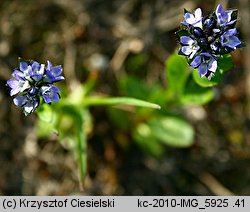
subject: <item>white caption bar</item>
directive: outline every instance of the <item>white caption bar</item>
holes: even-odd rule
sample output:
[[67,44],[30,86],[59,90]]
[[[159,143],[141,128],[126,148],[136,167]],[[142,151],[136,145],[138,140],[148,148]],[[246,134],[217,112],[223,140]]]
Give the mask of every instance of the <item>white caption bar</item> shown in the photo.
[[170,212],[174,211],[178,212],[213,211],[225,212],[236,211],[250,211],[250,196],[224,196],[220,197],[216,196],[143,196],[68,196],[70,197],[62,196],[58,197],[48,196],[12,196],[5,197],[3,195],[0,199],[0,212],[25,211],[53,212],[56,211],[65,212],[70,210],[70,212],[86,211],[101,212],[116,212],[131,211],[135,212],[140,211],[140,212],[151,211],[159,211]]

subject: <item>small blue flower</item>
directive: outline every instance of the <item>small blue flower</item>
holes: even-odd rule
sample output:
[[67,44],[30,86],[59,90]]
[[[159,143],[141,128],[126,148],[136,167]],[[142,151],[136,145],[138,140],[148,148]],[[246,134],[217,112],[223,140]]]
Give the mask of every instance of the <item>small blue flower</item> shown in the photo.
[[22,78],[18,79],[11,79],[7,81],[7,85],[11,88],[10,95],[11,96],[15,95],[19,93],[23,92],[30,87],[29,81],[26,80]]
[[60,66],[55,66],[53,67],[51,62],[49,61],[47,61],[46,74],[47,78],[50,83],[57,82],[65,79],[64,78],[63,76],[61,76],[62,71],[62,67]]
[[202,28],[202,12],[200,8],[199,8],[195,10],[194,14],[193,14],[189,12],[187,12],[184,14],[185,22],[182,22],[183,25],[193,25],[191,26]]
[[239,37],[235,36],[237,33],[237,31],[235,27],[234,29],[230,29],[223,33],[222,37],[221,35],[221,40],[222,46],[227,47],[228,47],[235,50],[238,45],[242,43],[241,42],[238,38]]
[[189,57],[189,59],[192,59],[196,53],[197,53],[200,48],[198,45],[197,41],[193,39],[190,37],[186,36],[182,36],[181,38],[180,36],[180,43],[184,45],[184,46],[181,47],[181,52],[185,55]]
[[25,115],[28,115],[35,111],[39,104],[39,98],[35,96],[31,96],[28,94],[24,95],[22,95],[18,96],[13,99],[15,105],[19,107],[22,107],[24,111]]
[[206,53],[202,53],[194,59],[191,64],[192,67],[197,68],[198,66],[198,72],[200,76],[201,77],[205,76],[211,72],[215,73],[217,69],[217,62],[210,54]]
[[60,100],[60,94],[59,96],[60,89],[55,86],[42,86],[41,89],[41,93],[43,98],[45,102],[46,103],[57,102]]
[[24,79],[30,79],[30,76],[32,72],[32,67],[25,62],[20,62],[19,70],[14,71],[13,75],[14,74],[17,73],[17,75],[18,75]]
[[34,61],[31,62],[31,67],[30,76],[33,80],[37,82],[42,80],[44,76],[45,69],[45,65],[43,64],[39,64],[38,62]]
[[43,99],[45,103],[51,104],[53,102],[58,102],[60,99],[60,94],[59,96],[60,89],[53,85],[54,83],[65,79],[61,75],[63,70],[61,66],[57,66],[53,67],[51,62],[48,61],[47,67],[45,67],[45,64],[41,64],[35,61],[31,61],[27,62],[21,61],[19,67],[19,68],[14,71],[12,75],[13,78],[7,81],[7,86],[11,87],[10,95],[13,96],[19,94],[13,99],[15,106],[22,107],[25,114],[26,115],[30,114],[36,110],[40,103],[40,99]]
[[234,24],[237,20],[238,19],[232,20],[232,16],[233,10],[231,10],[225,11],[222,5],[220,4],[219,4],[216,9],[215,13],[217,17],[217,21],[219,25],[224,26]]
[[20,69],[15,70],[12,74],[12,76],[13,78],[7,81],[7,84],[11,89],[10,95],[12,96],[24,91],[30,87],[29,81],[26,79],[29,78],[29,74],[31,69],[32,68],[28,66],[27,63],[20,62]]

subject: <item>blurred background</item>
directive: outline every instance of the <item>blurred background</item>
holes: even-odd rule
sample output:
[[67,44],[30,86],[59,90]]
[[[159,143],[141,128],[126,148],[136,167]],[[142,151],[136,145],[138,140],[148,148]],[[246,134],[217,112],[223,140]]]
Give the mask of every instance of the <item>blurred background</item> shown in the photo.
[[[250,195],[250,77],[249,42],[250,37],[249,0],[201,0],[197,1],[181,0],[66,0],[0,0],[0,195],[69,195],[73,194],[96,195]],[[159,102],[168,86],[165,76],[164,65],[170,54],[177,51],[178,46],[175,34],[183,17],[183,9],[192,10],[200,6],[206,15],[214,10],[219,2],[227,8],[239,8],[238,20],[239,37],[246,43],[246,48],[237,51],[233,54],[234,66],[233,70],[227,73],[222,83],[214,88],[216,99],[204,106],[171,107],[171,111],[185,118],[195,128],[194,144],[186,148],[177,148],[166,145],[146,146],[133,134],[133,127],[147,120],[150,115],[142,115],[132,108],[119,109],[111,107],[92,107],[90,111],[92,120],[88,135],[88,174],[85,181],[84,191],[79,191],[77,164],[71,151],[59,142],[58,135],[40,136],[39,130],[36,126],[37,120],[36,114],[25,117],[20,109],[14,106],[8,89],[5,85],[15,67],[18,67],[18,57],[45,62],[48,58],[55,64],[62,64],[66,81],[60,84],[65,93],[74,91],[76,85],[84,83],[90,79],[96,81],[92,94],[119,96],[129,96]],[[166,110],[167,106],[161,104],[162,110]],[[146,96],[150,93],[151,97]]]

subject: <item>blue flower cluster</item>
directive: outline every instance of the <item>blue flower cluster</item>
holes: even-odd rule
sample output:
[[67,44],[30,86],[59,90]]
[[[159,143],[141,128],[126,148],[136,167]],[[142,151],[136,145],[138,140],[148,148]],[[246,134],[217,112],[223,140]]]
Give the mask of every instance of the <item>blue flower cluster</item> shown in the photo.
[[25,115],[30,114],[36,110],[40,103],[41,96],[45,103],[49,104],[53,102],[58,102],[60,98],[59,92],[60,92],[59,88],[53,85],[54,83],[65,79],[61,74],[63,70],[61,66],[53,66],[51,62],[47,60],[47,66],[44,64],[40,64],[35,61],[21,61],[18,69],[15,70],[12,74],[13,78],[7,81],[7,85],[11,88],[10,95],[12,96],[17,95],[13,100],[15,105],[23,108]]
[[179,54],[187,56],[189,64],[193,67],[198,69],[200,77],[206,76],[210,80],[216,71],[218,66],[217,61],[218,58],[240,47],[242,43],[237,36],[237,31],[235,26],[237,19],[237,10],[231,10],[225,11],[222,5],[220,4],[216,7],[216,11],[206,17],[202,17],[202,12],[200,8],[196,9],[194,13],[188,12],[186,9],[184,12],[184,17],[185,21],[181,23],[181,29],[177,33],[181,46]]

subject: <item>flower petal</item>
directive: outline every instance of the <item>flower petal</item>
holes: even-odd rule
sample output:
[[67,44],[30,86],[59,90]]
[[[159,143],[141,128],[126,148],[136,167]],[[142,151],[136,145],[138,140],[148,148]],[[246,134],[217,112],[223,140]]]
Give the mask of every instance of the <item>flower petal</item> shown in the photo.
[[180,42],[185,45],[192,45],[194,42],[194,40],[188,36],[184,36],[180,37]]
[[40,68],[40,64],[36,61],[33,61],[32,66],[31,64],[32,70],[40,69],[38,68]]
[[195,11],[195,18],[196,20],[200,20],[202,17],[202,10],[199,8],[198,7]]
[[208,70],[215,73],[217,69],[217,61],[214,59],[212,59],[209,64],[208,66]]
[[196,58],[192,61],[191,66],[195,68],[199,66],[201,62],[201,56],[196,56],[198,57],[194,57]]
[[22,73],[20,70],[15,70],[12,74],[12,76],[19,80],[20,79],[24,77],[23,71]]
[[183,54],[187,55],[187,56],[191,54],[193,50],[188,46],[183,46],[181,49],[181,50],[183,53]]
[[237,49],[236,48],[240,43],[241,45],[241,41],[235,36],[231,36],[227,41],[228,42],[223,43],[225,47],[226,46],[227,46],[233,49]]
[[44,86],[41,88],[42,94],[42,96],[45,102],[49,104],[49,103],[53,102],[57,102],[61,99],[60,98],[58,93],[60,92],[60,89],[55,86]]
[[191,23],[195,22],[195,18],[193,14],[189,13],[185,13],[184,17],[186,21],[186,23],[193,24]]
[[52,68],[52,73],[54,76],[58,76],[61,75],[62,71],[62,67],[60,66],[56,66]]
[[218,23],[221,25],[230,25],[235,23],[237,21],[235,20],[231,20],[232,16],[231,18],[233,11],[234,10],[227,10],[226,12],[221,4],[219,4],[216,9],[215,15],[216,13]]
[[52,69],[52,64],[48,59],[47,61],[47,69],[50,70]]
[[199,49],[199,48],[198,46],[195,50],[194,48],[192,52],[189,56],[189,58],[192,59],[198,51]]
[[29,102],[27,103],[23,106],[24,112],[26,116],[30,114],[35,111],[35,110],[38,106],[38,102],[36,101],[32,102]]
[[239,37],[235,36],[237,32],[236,28],[228,30],[221,36],[221,40],[222,46],[226,46],[233,49],[237,49],[236,48],[240,43],[241,45],[241,41],[237,38]]
[[59,93],[60,91],[60,89],[59,88],[55,86],[51,86],[51,90],[54,92]]
[[200,76],[201,77],[205,76],[207,74],[208,70],[207,64],[205,63],[201,63],[199,67],[198,68],[198,72]]
[[11,79],[7,81],[7,84],[10,88],[14,88],[18,86],[19,82],[18,81],[14,79]]
[[225,11],[222,5],[220,3],[217,7],[215,12],[218,18],[218,15],[224,13]]
[[20,62],[20,71],[24,72],[27,68],[28,66],[29,65],[25,62]]
[[235,28],[231,29],[230,29],[226,31],[223,35],[229,36],[233,36],[237,34],[237,29]]
[[13,101],[16,106],[21,107],[26,103],[27,99],[27,97],[25,96],[18,96],[14,98]]

